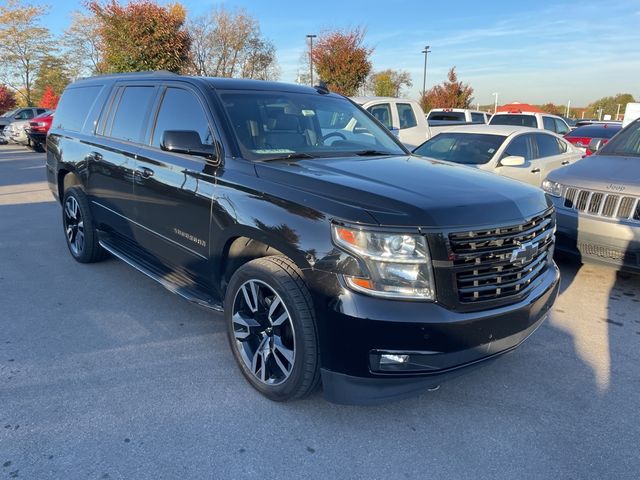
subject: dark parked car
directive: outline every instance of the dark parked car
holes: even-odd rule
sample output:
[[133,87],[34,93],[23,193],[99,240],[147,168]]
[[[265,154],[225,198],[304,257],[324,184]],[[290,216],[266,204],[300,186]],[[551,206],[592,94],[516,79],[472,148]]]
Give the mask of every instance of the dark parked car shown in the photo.
[[594,154],[572,165],[551,172],[542,186],[555,204],[558,217],[558,251],[585,259],[590,259],[615,265],[621,269],[640,273],[640,120],[635,120]]
[[606,144],[609,140],[622,129],[621,123],[608,124],[610,123],[596,123],[578,127],[563,137],[575,146],[579,148],[588,156],[594,153],[588,148],[593,138],[598,138],[602,139],[602,145]]
[[[403,396],[430,387],[468,367],[516,348],[542,323],[557,294],[559,274],[553,260],[555,211],[540,189],[457,165],[414,157],[375,118],[349,100],[320,87],[313,88],[260,81],[183,77],[166,73],[103,76],[77,81],[64,90],[47,141],[47,170],[49,185],[62,204],[62,221],[70,253],[80,263],[96,262],[109,252],[187,299],[223,312],[231,349],[245,378],[269,399],[286,400],[308,395],[321,380],[326,398],[336,402],[369,403]],[[336,115],[358,123],[357,133],[321,130],[319,119]]]

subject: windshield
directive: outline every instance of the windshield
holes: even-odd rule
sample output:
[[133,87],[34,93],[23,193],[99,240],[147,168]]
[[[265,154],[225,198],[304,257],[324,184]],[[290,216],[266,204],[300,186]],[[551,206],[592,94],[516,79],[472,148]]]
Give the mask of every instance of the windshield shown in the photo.
[[640,120],[637,120],[624,129],[617,135],[610,140],[598,153],[600,155],[635,156],[640,156]]
[[494,115],[489,123],[492,125],[510,125],[531,127],[536,128],[537,124],[536,119],[534,115],[514,114],[505,114],[503,115]]
[[244,158],[252,160],[266,160],[282,158],[303,158],[366,154],[377,154],[402,155],[407,154],[386,129],[380,126],[365,113],[346,99],[317,94],[263,91],[218,91]]
[[491,160],[504,141],[506,137],[499,135],[444,132],[437,135],[423,144],[414,151],[415,154],[428,157],[462,164],[473,165],[485,164]]

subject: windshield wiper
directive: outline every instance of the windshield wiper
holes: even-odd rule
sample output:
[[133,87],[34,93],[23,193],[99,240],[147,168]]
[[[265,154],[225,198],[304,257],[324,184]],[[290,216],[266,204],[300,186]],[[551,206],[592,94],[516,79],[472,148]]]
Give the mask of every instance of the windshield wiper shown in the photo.
[[302,152],[298,152],[280,156],[261,159],[262,162],[280,161],[285,160],[309,159],[316,158],[312,155],[307,153]]
[[350,153],[352,153],[359,156],[373,156],[392,155],[396,155],[392,152],[382,151],[376,150],[370,149],[372,150],[365,150],[353,152]]

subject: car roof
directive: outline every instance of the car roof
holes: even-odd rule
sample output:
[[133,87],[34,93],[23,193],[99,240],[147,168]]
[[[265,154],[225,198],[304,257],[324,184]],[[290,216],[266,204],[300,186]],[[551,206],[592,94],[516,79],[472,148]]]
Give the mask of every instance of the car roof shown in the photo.
[[456,127],[455,126],[449,129],[443,131],[440,133],[459,133],[482,134],[486,134],[508,136],[519,133],[524,133],[528,132],[533,133],[539,133],[544,130],[534,128],[521,126],[505,125],[472,124],[474,125],[468,125]]
[[[147,72],[118,73],[94,76],[77,80],[74,84],[81,84],[102,83],[106,81],[139,80],[147,80],[164,81],[177,80],[186,81],[192,83],[206,83],[217,89],[242,90],[263,90],[281,91],[305,93],[318,93],[318,89],[303,85],[289,83],[247,79],[188,76],[180,75],[167,71],[151,71]],[[331,96],[338,97],[336,93],[330,93]]]

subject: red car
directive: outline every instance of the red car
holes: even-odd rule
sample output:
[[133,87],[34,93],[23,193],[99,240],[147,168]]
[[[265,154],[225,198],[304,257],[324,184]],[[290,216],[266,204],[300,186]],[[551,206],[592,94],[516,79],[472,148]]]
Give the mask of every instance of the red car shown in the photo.
[[606,144],[612,137],[622,129],[621,124],[615,123],[599,123],[581,126],[573,130],[564,136],[565,139],[577,147],[584,150],[585,156],[590,156],[593,152],[588,148],[589,144],[593,138],[599,138],[603,140],[602,144]]
[[26,131],[31,143],[36,151],[45,151],[46,145],[46,136],[52,124],[54,111],[51,111],[32,119],[29,124],[29,127]]

